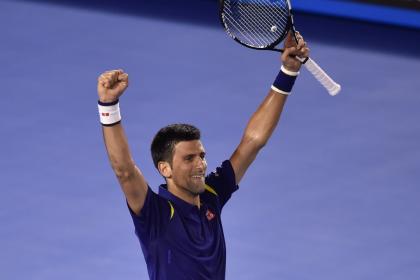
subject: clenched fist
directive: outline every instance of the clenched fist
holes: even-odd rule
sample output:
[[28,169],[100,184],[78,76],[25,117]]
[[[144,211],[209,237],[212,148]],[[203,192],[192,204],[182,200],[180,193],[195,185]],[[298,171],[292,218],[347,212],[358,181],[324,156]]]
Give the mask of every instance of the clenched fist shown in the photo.
[[290,31],[284,42],[284,51],[281,57],[284,67],[288,70],[296,72],[301,68],[302,63],[300,59],[306,59],[309,55],[309,49],[307,46],[307,44],[299,32],[296,32],[296,36],[298,40],[298,43],[296,43],[291,31]]
[[97,89],[98,91],[99,101],[106,103],[112,102],[118,99],[123,93],[128,86],[128,74],[121,69],[115,70],[107,71],[102,74],[98,77],[98,82]]

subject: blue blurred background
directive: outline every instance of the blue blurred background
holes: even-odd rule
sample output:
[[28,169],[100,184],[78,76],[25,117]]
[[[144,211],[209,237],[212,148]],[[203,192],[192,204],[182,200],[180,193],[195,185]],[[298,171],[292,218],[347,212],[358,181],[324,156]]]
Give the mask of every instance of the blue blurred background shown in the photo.
[[[149,151],[150,140],[159,128],[169,123],[184,122],[195,124],[202,129],[210,171],[230,156],[240,139],[247,120],[265,95],[280,66],[278,53],[246,49],[232,41],[224,32],[217,17],[218,7],[215,0],[98,1],[0,0],[0,24],[2,28],[0,44],[1,117],[0,122],[0,280],[35,279],[147,279],[147,271],[121,191],[109,165],[103,144],[96,106],[96,78],[102,71],[121,67],[130,74],[130,87],[121,100],[123,121],[134,157],[154,191],[162,181],[153,166]],[[224,210],[223,216],[227,247],[227,279],[420,280],[420,109],[420,67],[418,3],[395,5],[395,1],[360,1],[294,0],[296,26],[310,44],[312,57],[344,87],[337,97],[330,97],[307,72],[303,70],[288,101],[280,125],[243,180],[241,186]]]
[[313,13],[324,15],[336,16],[346,18],[400,26],[415,28],[420,28],[420,1],[416,0],[296,0],[291,3],[297,11]]

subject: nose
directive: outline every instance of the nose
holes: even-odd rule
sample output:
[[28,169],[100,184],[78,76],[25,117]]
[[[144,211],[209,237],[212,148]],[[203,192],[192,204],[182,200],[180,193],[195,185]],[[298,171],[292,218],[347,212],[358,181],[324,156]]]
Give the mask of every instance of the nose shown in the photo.
[[201,171],[205,171],[207,164],[205,158],[198,158],[196,166],[197,169]]

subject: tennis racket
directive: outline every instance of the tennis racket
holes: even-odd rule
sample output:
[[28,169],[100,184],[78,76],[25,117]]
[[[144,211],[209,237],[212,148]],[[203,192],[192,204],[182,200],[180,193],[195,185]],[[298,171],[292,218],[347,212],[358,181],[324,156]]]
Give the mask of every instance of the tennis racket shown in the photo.
[[[242,45],[253,49],[262,50],[271,50],[283,53],[283,49],[276,48],[277,45],[284,40],[290,30],[292,31],[294,39],[298,41],[292,15],[290,1],[288,0],[220,0],[220,19],[223,26],[229,36]],[[321,67],[310,58],[304,59],[297,57],[328,92],[332,96],[338,94],[342,87],[323,71]]]

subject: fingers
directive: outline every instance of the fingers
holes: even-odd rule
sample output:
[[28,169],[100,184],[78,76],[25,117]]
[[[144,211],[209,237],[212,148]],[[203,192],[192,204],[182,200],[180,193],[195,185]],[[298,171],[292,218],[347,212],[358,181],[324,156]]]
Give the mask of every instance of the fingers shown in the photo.
[[295,61],[299,61],[296,59],[296,55],[297,49],[296,47],[291,47],[284,49],[284,50],[281,56],[281,61],[282,59],[283,63],[289,63]]
[[307,48],[307,44],[303,37],[302,36],[297,30],[295,33],[295,34],[297,42],[297,46],[296,44],[297,50],[301,50],[305,48]]
[[296,49],[301,49],[306,46],[306,42],[304,41],[302,37],[298,37],[298,42],[296,47],[298,48]]
[[106,88],[112,88],[119,84],[121,81],[124,85],[128,83],[128,74],[123,72],[122,68],[117,70],[113,70],[107,71],[102,74],[98,77],[98,84],[101,85]]
[[118,75],[118,80],[120,83],[124,83],[127,84],[128,82],[128,74],[123,72]]
[[296,56],[301,58],[305,58],[309,56],[310,49],[305,45],[307,44],[303,44],[300,46],[293,47],[287,48],[285,49],[282,55],[283,60],[287,58],[287,57],[291,57],[296,59]]
[[309,56],[310,49],[308,47],[306,42],[300,33],[298,32],[294,33],[295,39],[289,32],[288,38],[288,42],[285,43],[285,47],[281,58],[283,66],[287,69],[291,71],[298,72],[301,66],[303,61]]
[[295,36],[297,41],[300,41],[302,38],[303,40],[303,38],[299,31],[295,31]]
[[[307,56],[309,52],[309,49],[307,48],[307,44],[303,37],[302,36],[298,31],[292,32],[294,31],[290,30],[287,36],[284,44],[284,48],[285,50],[291,48],[292,48],[291,53],[293,55],[305,55]],[[294,46],[297,49],[293,49]]]
[[285,49],[286,56],[296,56],[300,57],[305,58],[309,56],[310,49],[307,47],[307,43],[306,42],[302,36],[297,30],[295,33],[297,43],[295,46],[291,46]]
[[119,73],[123,70],[110,70],[112,71],[107,71],[100,75],[98,79],[99,83],[106,88],[112,88],[118,79]]
[[293,32],[290,30],[288,33],[284,42],[284,48],[286,48],[291,47],[296,45],[296,42],[293,36]]

